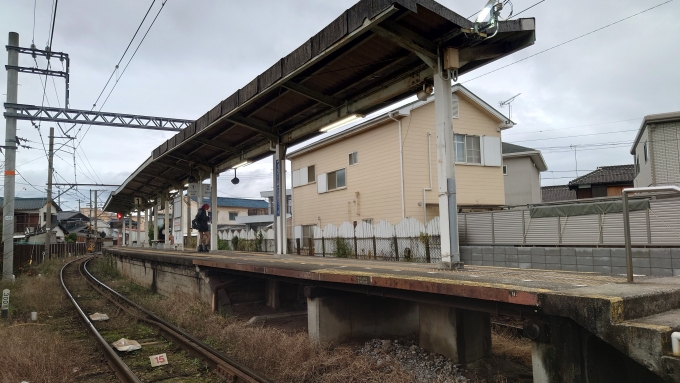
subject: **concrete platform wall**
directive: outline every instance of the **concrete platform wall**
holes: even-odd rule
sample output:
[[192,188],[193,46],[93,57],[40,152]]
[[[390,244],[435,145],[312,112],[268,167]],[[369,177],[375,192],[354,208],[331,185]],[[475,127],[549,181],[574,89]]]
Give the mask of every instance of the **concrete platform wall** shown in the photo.
[[[626,274],[626,266],[625,249],[617,248],[585,248],[563,247],[525,247],[503,246],[461,246],[461,260],[465,263],[471,265],[513,267],[517,268],[591,272],[616,275]],[[650,249],[633,248],[633,256],[634,274],[664,277],[673,276],[680,276],[680,248],[654,248]]]
[[134,259],[127,257],[116,256],[116,264],[118,269],[122,275],[130,279],[136,283],[162,295],[169,296],[178,293],[182,293],[187,294],[208,303],[212,303],[212,291],[209,277],[202,271],[197,271],[196,266],[189,266],[173,264],[168,264],[156,261],[139,259]]

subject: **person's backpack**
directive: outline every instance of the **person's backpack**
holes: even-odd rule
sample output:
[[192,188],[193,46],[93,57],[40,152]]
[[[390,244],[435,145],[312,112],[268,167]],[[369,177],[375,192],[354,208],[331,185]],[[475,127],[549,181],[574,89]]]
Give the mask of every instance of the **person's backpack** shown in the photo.
[[191,222],[192,229],[198,230],[200,226],[199,221],[201,217],[201,212],[203,211],[199,209],[198,213],[197,214],[193,220]]

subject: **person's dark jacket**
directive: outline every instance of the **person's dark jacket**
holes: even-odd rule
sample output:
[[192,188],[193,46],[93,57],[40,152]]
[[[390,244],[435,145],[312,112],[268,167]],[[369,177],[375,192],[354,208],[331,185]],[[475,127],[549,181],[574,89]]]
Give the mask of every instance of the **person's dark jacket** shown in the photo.
[[209,222],[210,218],[206,211],[202,209],[198,210],[196,221],[197,220],[199,228],[198,229],[199,232],[207,232],[210,230],[209,226]]

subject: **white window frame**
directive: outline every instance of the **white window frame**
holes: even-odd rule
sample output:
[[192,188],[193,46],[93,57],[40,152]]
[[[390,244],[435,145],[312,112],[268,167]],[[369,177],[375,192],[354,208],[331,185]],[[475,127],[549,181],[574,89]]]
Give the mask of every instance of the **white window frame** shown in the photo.
[[[293,171],[292,174],[292,179],[291,179],[293,187],[297,187],[304,186],[309,184],[316,183],[315,164],[313,164],[308,166],[302,167]],[[311,168],[315,168],[314,169],[311,179],[309,172]],[[306,179],[306,183],[302,181]]]
[[[455,142],[455,136],[463,136],[463,143],[465,158],[465,162],[458,161],[457,155],[459,154],[456,150],[455,157],[455,163],[459,164],[476,165],[483,166],[483,151],[482,136],[477,135],[473,135],[461,134],[456,133],[454,136],[454,147],[456,146]],[[469,137],[474,137],[478,139],[479,144],[480,162],[468,162],[468,155],[467,138]]]
[[[239,212],[230,211],[228,212],[229,216],[229,221],[236,221],[236,219],[239,215]],[[235,218],[233,220],[232,218],[232,214],[235,214]]]
[[358,153],[359,152],[355,151],[348,154],[349,160],[349,166],[353,166],[357,164],[358,164]]
[[[346,168],[340,168],[333,171],[329,172],[326,173],[327,183],[327,187],[326,189],[328,192],[336,190],[344,189],[346,188],[347,180],[347,173]],[[344,185],[339,187],[337,185],[337,172],[339,171],[343,171],[345,176],[344,183]],[[330,174],[333,174],[331,173],[335,173],[336,185],[335,187],[331,189],[330,186],[330,178],[331,180]]]

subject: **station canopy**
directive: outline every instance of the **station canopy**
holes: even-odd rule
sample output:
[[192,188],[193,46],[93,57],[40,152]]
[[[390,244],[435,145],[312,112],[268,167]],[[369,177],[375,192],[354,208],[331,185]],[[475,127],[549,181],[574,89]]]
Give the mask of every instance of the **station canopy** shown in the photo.
[[246,162],[256,161],[271,155],[274,143],[292,145],[321,134],[320,128],[353,115],[365,115],[413,95],[427,84],[431,84],[437,63],[438,52],[447,47],[458,48],[459,76],[533,44],[535,40],[535,23],[533,17],[499,22],[497,34],[489,38],[472,33],[474,23],[436,2],[429,0],[361,0],[300,46],[212,108],[193,123],[153,150],[152,154],[109,198],[105,206],[106,211],[127,212],[134,210],[134,196],[151,202],[169,190],[182,188],[192,172],[195,178],[197,169],[220,172]]

